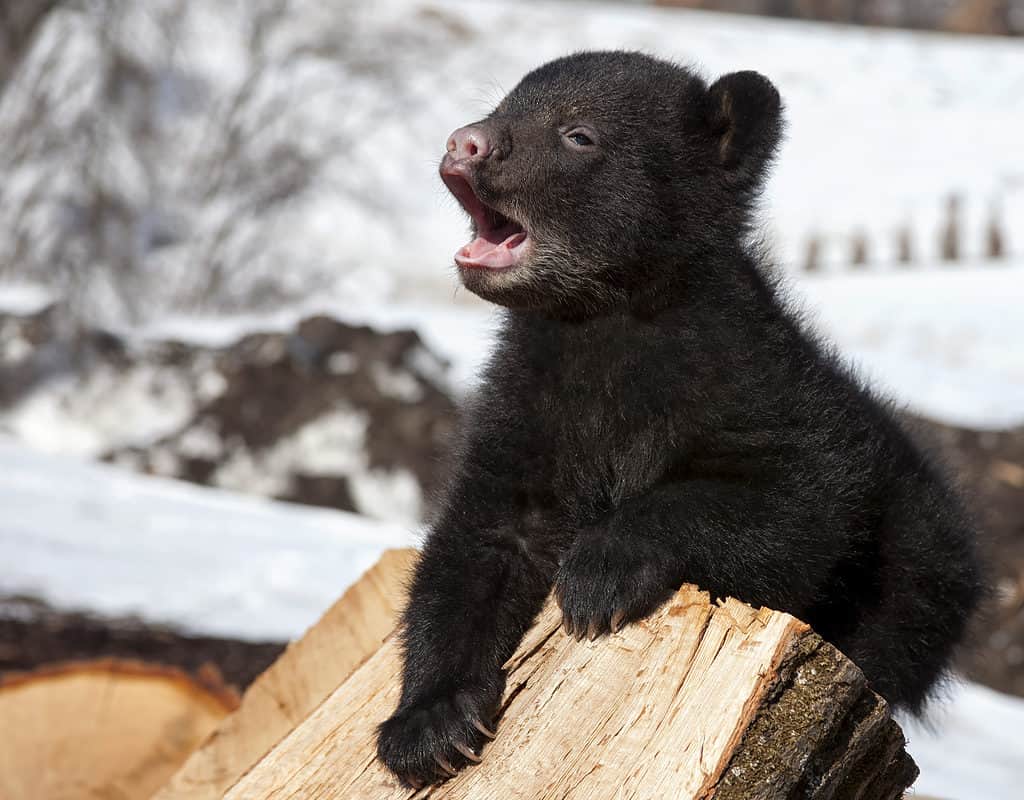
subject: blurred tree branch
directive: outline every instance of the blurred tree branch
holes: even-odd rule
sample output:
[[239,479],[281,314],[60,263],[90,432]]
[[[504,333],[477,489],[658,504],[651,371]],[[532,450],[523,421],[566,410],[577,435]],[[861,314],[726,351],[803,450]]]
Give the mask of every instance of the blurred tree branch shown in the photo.
[[[43,283],[56,290],[77,316],[138,321],[161,309],[252,309],[306,296],[339,276],[338,254],[308,240],[302,221],[343,197],[368,210],[383,205],[371,174],[354,162],[355,144],[383,117],[416,101],[405,79],[444,38],[459,35],[442,19],[426,18],[417,25],[374,21],[365,0],[323,3],[318,0],[214,0],[201,4],[170,0],[139,3],[128,0],[50,0],[51,14],[36,19],[36,30],[0,100],[0,274]],[[205,47],[218,50],[217,59],[203,59]],[[14,6],[2,0],[2,19]]]
[[30,48],[36,32],[47,14],[60,4],[62,0],[5,0],[0,6],[0,95],[16,70],[24,55]]

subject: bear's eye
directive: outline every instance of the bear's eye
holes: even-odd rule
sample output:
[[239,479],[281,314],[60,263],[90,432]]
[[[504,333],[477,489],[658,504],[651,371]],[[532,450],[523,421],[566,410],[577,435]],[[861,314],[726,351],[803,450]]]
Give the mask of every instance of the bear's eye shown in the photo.
[[564,138],[572,145],[574,149],[585,149],[595,147],[595,137],[590,131],[580,128],[575,128],[568,131],[564,134]]

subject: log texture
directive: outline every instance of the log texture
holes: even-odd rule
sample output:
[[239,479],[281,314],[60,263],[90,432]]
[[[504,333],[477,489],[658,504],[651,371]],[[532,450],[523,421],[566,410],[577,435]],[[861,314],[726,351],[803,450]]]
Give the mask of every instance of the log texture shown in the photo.
[[199,751],[195,752],[153,800],[219,800],[233,783],[308,715],[384,642],[394,628],[404,596],[404,583],[417,554],[414,549],[390,550],[347,591],[301,639],[293,643],[247,690],[237,711],[223,721]]
[[578,643],[561,632],[557,607],[548,605],[508,665],[509,679],[496,739],[485,749],[483,763],[444,783],[415,792],[401,787],[375,758],[375,727],[393,711],[399,692],[400,652],[392,637],[224,795],[231,800],[441,798],[523,800],[629,800],[677,798],[792,798],[885,800],[899,798],[918,773],[884,701],[870,691],[860,671],[801,622],[786,614],[750,607],[734,600],[712,605],[706,593],[685,586],[661,610],[648,619],[593,642]]

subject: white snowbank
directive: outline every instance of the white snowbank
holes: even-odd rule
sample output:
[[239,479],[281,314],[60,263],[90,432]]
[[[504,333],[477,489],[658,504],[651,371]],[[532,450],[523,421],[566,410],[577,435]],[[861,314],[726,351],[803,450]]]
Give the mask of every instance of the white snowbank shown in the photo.
[[819,329],[838,344],[841,349],[879,389],[917,413],[952,424],[989,429],[1024,424],[1024,263],[959,271],[934,268],[911,272],[892,272],[793,279],[794,296],[806,298],[802,304]]
[[5,509],[0,525],[0,593],[30,592],[63,607],[84,608],[111,615],[137,614],[146,619],[174,624],[196,632],[252,639],[290,639],[302,633],[388,547],[409,546],[418,540],[412,531],[350,514],[262,500],[158,478],[140,476],[115,468],[41,454],[6,440],[0,440],[0,505]]

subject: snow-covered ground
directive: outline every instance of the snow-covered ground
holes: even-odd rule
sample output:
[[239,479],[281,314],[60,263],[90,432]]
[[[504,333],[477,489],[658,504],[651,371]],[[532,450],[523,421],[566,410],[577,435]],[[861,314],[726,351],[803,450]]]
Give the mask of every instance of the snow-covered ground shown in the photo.
[[905,718],[900,720],[908,741],[908,749],[922,772],[914,787],[917,794],[945,800],[1019,800],[1024,777],[1024,700],[1004,695],[982,686],[966,683],[955,687],[947,702],[934,704],[926,722]]
[[[417,538],[409,531],[351,515],[259,500],[38,453],[0,439],[0,500],[6,512],[0,524],[0,594],[27,591],[58,604],[113,614],[133,614],[178,625],[190,631],[255,639],[296,638],[388,547],[414,544]],[[955,688],[946,704],[936,707],[928,724],[904,719],[911,752],[922,769],[917,792],[950,800],[1010,800],[1017,797],[1024,774],[1024,702],[969,683]]]
[[302,633],[386,548],[415,545],[415,531],[355,515],[269,501],[158,478],[139,476],[118,468],[40,453],[0,438],[0,504],[5,510],[0,526],[0,594],[30,593],[65,608],[83,608],[111,615],[137,614],[148,620],[175,624],[191,631],[248,639],[290,639]]
[[825,333],[876,387],[913,411],[941,422],[984,429],[1024,424],[1024,261],[1013,267],[952,271],[936,267],[921,272],[850,274],[792,280],[793,294],[818,329]]

